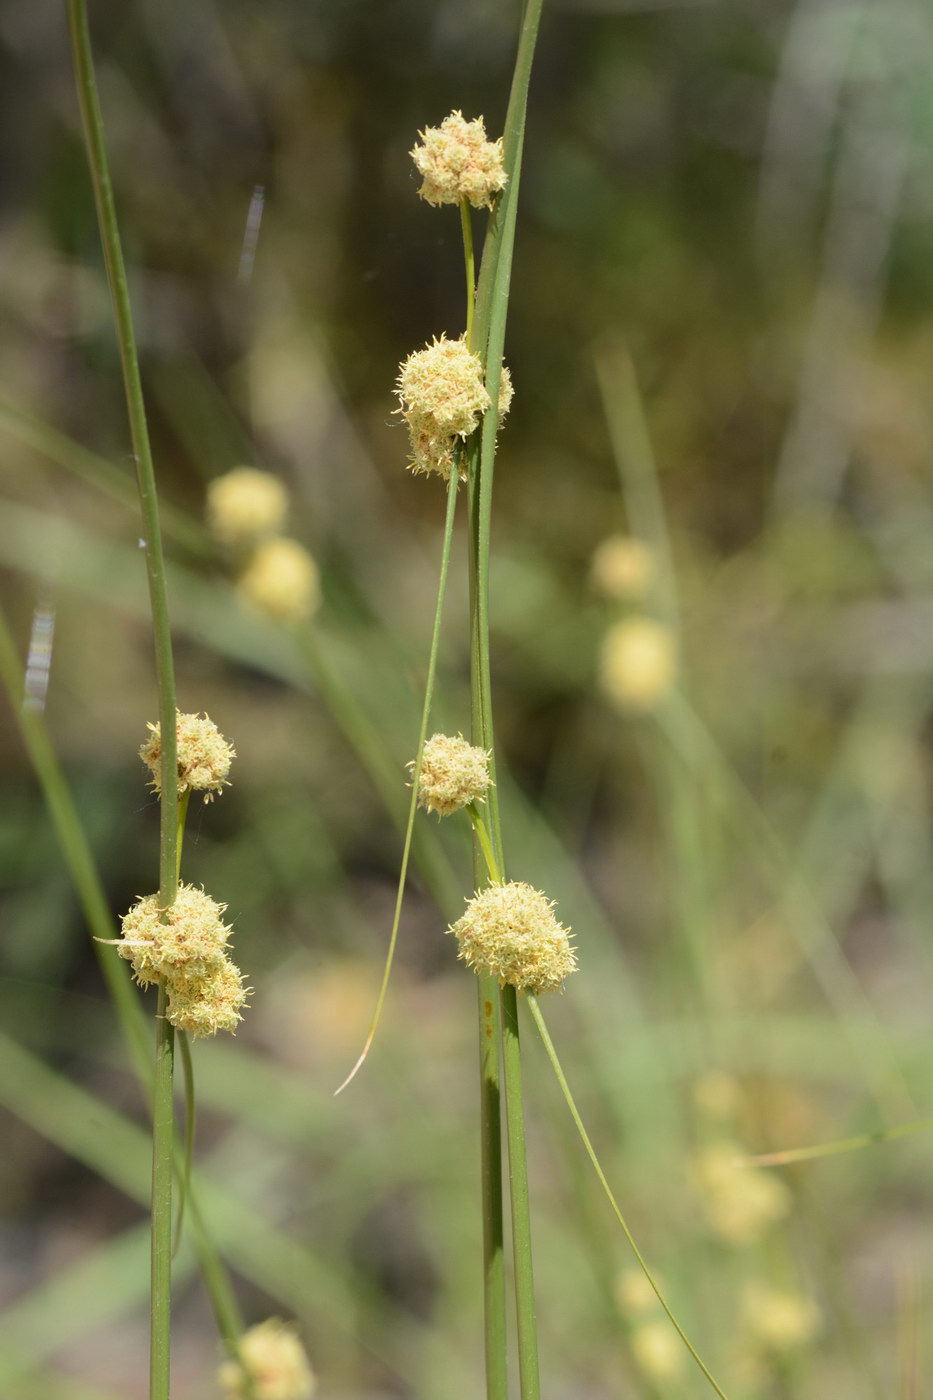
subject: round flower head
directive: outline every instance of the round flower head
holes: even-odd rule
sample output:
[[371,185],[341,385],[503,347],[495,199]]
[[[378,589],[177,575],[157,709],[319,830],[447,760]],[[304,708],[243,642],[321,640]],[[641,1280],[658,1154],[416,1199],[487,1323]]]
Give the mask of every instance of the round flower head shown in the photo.
[[718,1236],[736,1247],[750,1246],[763,1236],[770,1227],[789,1212],[792,1204],[791,1194],[785,1182],[770,1172],[743,1167],[738,1159],[743,1155],[739,1144],[724,1140],[706,1147],[692,1162],[693,1179],[711,1229]]
[[536,993],[560,987],[568,975],[575,970],[576,961],[567,930],[555,919],[553,902],[525,882],[512,882],[485,889],[468,902],[465,914],[449,929],[458,939],[460,957],[478,974],[488,974],[518,990]]
[[809,1343],[820,1329],[820,1314],[814,1302],[799,1293],[779,1290],[760,1282],[753,1282],[748,1286],[743,1302],[743,1320],[757,1343],[766,1351],[777,1354],[794,1350]]
[[[202,790],[205,794],[205,801],[209,801],[226,786],[232,759],[236,756],[234,748],[223,736],[207,715],[187,714],[176,711],[178,793]],[[150,736],[139,750],[140,758],[151,769],[153,790],[161,792],[161,761],[162,753],[160,724],[149,723]]]
[[223,923],[222,916],[226,906],[217,904],[202,890],[184,884],[179,887],[175,901],[166,912],[164,922],[158,894],[140,898],[122,919],[123,940],[116,943],[119,955],[131,962],[137,981],[144,986],[163,978],[186,976],[202,977],[223,960],[231,929]]
[[[491,401],[482,379],[482,366],[479,356],[469,350],[463,338],[451,341],[443,335],[422,350],[412,353],[400,367],[397,392],[401,405],[399,412],[409,427],[412,471],[424,473],[434,471],[449,480],[458,439],[465,440],[478,426]],[[511,378],[507,368],[502,366],[498,401],[498,416],[500,424],[508,411],[513,395]]]
[[167,979],[169,996],[167,1018],[174,1027],[185,1031],[193,1037],[205,1037],[223,1030],[233,1032],[242,1018],[241,1013],[249,992],[243,985],[243,977],[236,965],[225,955],[216,964],[211,965],[204,975],[176,975]]
[[630,1341],[633,1357],[641,1373],[651,1381],[662,1383],[676,1380],[683,1372],[685,1353],[682,1342],[672,1324],[665,1318],[658,1318],[639,1324],[632,1332]]
[[238,582],[238,593],[255,609],[277,620],[285,622],[299,622],[307,620],[316,612],[320,602],[319,572],[313,558],[298,542],[285,538],[273,538],[260,545]]
[[481,748],[472,746],[460,735],[452,737],[436,733],[424,746],[418,786],[418,803],[429,812],[435,812],[442,816],[449,815],[473,802],[483,801],[490,784],[489,755]]
[[211,532],[220,543],[233,549],[249,547],[280,530],[288,510],[288,495],[282,483],[269,473],[242,465],[213,480],[207,488],[207,520]]
[[239,1348],[241,1363],[227,1360],[219,1369],[218,1378],[226,1400],[245,1400],[248,1390],[243,1371],[247,1371],[255,1400],[310,1400],[316,1390],[316,1379],[309,1364],[304,1348],[293,1330],[279,1319],[274,1318],[250,1328],[240,1339]]
[[414,147],[410,154],[424,181],[418,194],[431,205],[460,204],[465,198],[474,208],[491,207],[494,197],[507,183],[501,140],[487,141],[483,117],[469,122],[457,111],[446,117],[439,127],[430,127],[419,133],[422,144]]
[[676,674],[676,655],[672,632],[662,624],[646,617],[625,619],[613,625],[604,638],[600,662],[601,686],[608,699],[620,708],[628,711],[647,712],[655,708],[671,689]]
[[619,534],[608,537],[598,545],[592,557],[590,575],[593,586],[606,597],[620,601],[637,601],[644,597],[655,576],[655,563],[653,554],[647,545],[637,539]]

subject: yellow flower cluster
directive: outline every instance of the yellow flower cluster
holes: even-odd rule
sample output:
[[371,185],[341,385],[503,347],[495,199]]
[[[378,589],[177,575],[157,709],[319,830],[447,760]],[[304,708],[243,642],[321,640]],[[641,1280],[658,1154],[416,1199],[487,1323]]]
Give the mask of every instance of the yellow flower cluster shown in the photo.
[[483,802],[491,781],[489,773],[489,755],[484,749],[470,745],[461,735],[455,737],[436,734],[424,744],[418,787],[418,804],[429,812],[435,812],[442,816],[449,815],[473,802]]
[[416,145],[410,153],[417,169],[424,178],[419,195],[432,205],[459,204],[466,199],[474,208],[491,207],[494,197],[507,183],[501,139],[491,142],[487,140],[483,117],[468,122],[459,111],[454,111],[437,127],[430,127],[419,133],[422,144]]
[[[186,714],[176,711],[177,773],[178,792],[201,791],[205,793],[205,801],[209,801],[227,785],[227,777],[236,751],[207,715]],[[151,785],[156,792],[161,792],[161,725],[149,723],[150,736],[139,750],[140,759],[150,768],[152,776]]]
[[287,514],[288,496],[283,484],[269,473],[246,467],[238,467],[215,479],[207,489],[207,523],[217,541],[234,552],[238,569],[237,592],[246,605],[279,622],[294,623],[308,621],[320,605],[320,578],[315,560],[301,544],[280,534]]
[[654,709],[671,690],[676,674],[676,653],[673,635],[668,627],[648,617],[633,617],[618,621],[610,627],[603,640],[600,662],[600,678],[603,692],[614,705],[625,711],[646,713]]
[[449,930],[457,938],[460,958],[477,973],[491,975],[503,985],[510,984],[518,990],[534,993],[559,988],[577,965],[567,929],[554,916],[554,902],[525,882],[511,882],[486,888],[468,901],[465,913]]
[[239,1348],[240,1362],[230,1360],[221,1365],[217,1376],[226,1400],[244,1400],[250,1392],[255,1400],[310,1400],[317,1388],[316,1380],[301,1342],[293,1330],[278,1318],[272,1318],[249,1329],[240,1339]]
[[195,1036],[208,1036],[220,1030],[235,1030],[248,994],[241,974],[225,951],[231,930],[221,919],[226,906],[217,904],[204,891],[182,883],[172,905],[163,910],[156,894],[141,897],[122,919],[122,940],[116,945],[120,956],[131,962],[135,978],[141,986],[162,981],[168,992],[168,1018],[172,1025]]
[[652,1381],[661,1383],[676,1379],[683,1371],[685,1354],[682,1341],[662,1309],[658,1296],[644,1272],[638,1268],[631,1268],[623,1272],[616,1281],[614,1291],[617,1304],[624,1317],[632,1323],[629,1339],[634,1362],[645,1377]]
[[692,1165],[692,1177],[711,1230],[728,1243],[740,1247],[753,1244],[774,1224],[789,1213],[792,1203],[791,1193],[783,1180],[771,1172],[742,1166],[740,1161],[744,1150],[736,1143],[724,1140],[708,1146],[695,1156]]
[[820,1328],[820,1313],[812,1300],[797,1292],[779,1289],[759,1281],[753,1281],[746,1289],[742,1307],[742,1319],[753,1340],[761,1350],[772,1355],[780,1355],[803,1347],[815,1337]]
[[618,601],[642,601],[655,577],[656,569],[654,555],[647,545],[635,538],[615,533],[603,540],[594,551],[590,567],[590,576],[593,586],[607,598]]
[[[411,469],[417,473],[436,472],[449,479],[458,442],[464,440],[478,427],[481,417],[490,406],[491,400],[483,382],[481,359],[467,347],[465,339],[449,340],[443,335],[424,348],[410,355],[400,367],[396,390],[401,406],[397,411],[406,421],[410,434]],[[511,379],[507,367],[502,367],[498,403],[498,420],[500,425],[508,411],[513,395]]]

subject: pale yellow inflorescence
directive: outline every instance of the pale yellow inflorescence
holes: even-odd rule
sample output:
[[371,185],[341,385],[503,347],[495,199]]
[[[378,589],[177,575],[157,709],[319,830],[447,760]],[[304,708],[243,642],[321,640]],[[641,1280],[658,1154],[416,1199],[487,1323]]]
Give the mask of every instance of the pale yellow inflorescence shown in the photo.
[[669,1320],[660,1317],[638,1324],[630,1334],[630,1344],[636,1365],[643,1375],[651,1381],[663,1383],[677,1379],[683,1373],[685,1362],[685,1352],[682,1340]]
[[249,1329],[240,1339],[239,1351],[242,1364],[232,1360],[224,1362],[219,1369],[218,1378],[226,1400],[244,1400],[250,1392],[243,1373],[245,1369],[250,1379],[254,1400],[311,1400],[317,1389],[316,1378],[310,1366],[304,1347],[293,1329],[279,1319],[272,1318]]
[[[177,759],[178,792],[203,791],[206,802],[228,785],[227,776],[236,753],[231,743],[227,741],[207,715],[186,714],[176,711]],[[161,792],[161,728],[159,723],[149,723],[150,736],[139,750],[140,758],[151,770],[153,790]]]
[[554,916],[554,902],[525,882],[511,882],[486,888],[468,901],[465,913],[450,929],[458,940],[460,956],[476,973],[494,976],[502,985],[509,984],[521,991],[536,993],[559,988],[577,965],[567,929]]
[[777,1289],[765,1283],[755,1281],[748,1286],[743,1300],[742,1311],[743,1320],[754,1340],[763,1350],[776,1355],[803,1347],[814,1338],[820,1327],[820,1314],[814,1302],[800,1293]]
[[639,601],[644,598],[655,576],[656,570],[654,556],[650,548],[638,539],[619,534],[608,537],[597,546],[591,559],[590,576],[593,586],[607,597],[619,601]]
[[762,1237],[770,1227],[791,1211],[792,1196],[784,1181],[771,1172],[742,1166],[743,1149],[736,1143],[724,1140],[708,1146],[695,1156],[692,1165],[692,1177],[712,1232],[736,1247],[749,1246]]
[[410,154],[423,180],[419,195],[432,205],[459,204],[466,199],[474,208],[491,207],[495,196],[507,183],[501,138],[493,142],[487,139],[483,117],[468,122],[459,111],[454,111],[437,127],[429,127],[420,132],[421,144],[414,147]]
[[182,883],[171,906],[163,911],[157,894],[140,898],[122,919],[122,940],[116,944],[120,956],[131,962],[136,980],[142,987],[157,982],[165,983],[169,996],[168,1019],[175,1027],[201,1037],[222,1030],[235,1030],[248,994],[241,975],[226,953],[231,930],[223,921],[224,905],[217,904],[201,889]]
[[673,635],[668,627],[648,617],[636,617],[623,620],[613,625],[605,635],[600,656],[600,681],[603,692],[612,703],[624,710],[635,712],[648,712],[655,708],[671,690],[676,676],[676,650]]
[[484,801],[491,781],[489,771],[489,754],[481,748],[470,745],[460,734],[456,737],[436,734],[424,744],[418,787],[418,804],[429,812],[435,812],[442,816],[450,815],[471,803]]
[[[467,347],[465,339],[449,340],[443,335],[423,349],[412,353],[400,367],[397,391],[401,406],[397,411],[405,420],[410,434],[411,468],[417,473],[436,472],[449,480],[458,441],[465,440],[478,426],[491,401],[483,381],[481,359]],[[514,396],[508,367],[502,366],[498,402],[498,420],[501,425]]]
[[616,1303],[621,1313],[626,1316],[636,1317],[656,1311],[660,1306],[656,1292],[645,1273],[639,1268],[625,1269],[616,1279],[613,1288]]
[[288,494],[283,484],[271,474],[252,467],[239,466],[212,480],[207,489],[207,521],[211,532],[221,544],[234,549],[249,548],[261,540],[279,532],[284,522],[288,507]]
[[279,621],[294,623],[310,620],[320,604],[320,580],[317,565],[306,549],[296,541],[283,537],[277,537],[260,544],[237,583],[237,590],[241,597],[258,611]]

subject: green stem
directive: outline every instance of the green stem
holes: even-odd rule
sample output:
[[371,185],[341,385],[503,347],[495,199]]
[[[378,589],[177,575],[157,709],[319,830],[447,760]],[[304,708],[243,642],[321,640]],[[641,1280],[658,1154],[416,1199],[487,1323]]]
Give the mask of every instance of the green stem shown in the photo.
[[458,464],[456,459],[452,466],[448,485],[447,504],[437,596],[421,721],[412,775],[411,792],[390,940],[374,1013],[361,1054],[348,1075],[335,1092],[339,1094],[353,1079],[365,1061],[377,1032],[388,988],[397,942],[412,845],[418,799],[419,781],[433,698],[456,508],[459,475]]
[[467,348],[472,350],[476,290],[475,283],[475,265],[472,220],[469,201],[465,198],[460,201],[460,211],[465,263],[466,291],[466,331],[465,336]]
[[[127,282],[96,83],[85,0],[68,0],[68,14],[78,98],[116,329],[137,478],[154,637],[162,752],[161,761],[159,892],[162,909],[168,909],[176,898],[178,877],[177,858],[178,816],[176,706],[173,657],[156,484]],[[153,1119],[150,1400],[170,1400],[170,1354],[173,1115],[173,1031],[165,1016],[166,1002],[164,987],[160,987],[154,1076]]]
[[488,829],[481,814],[474,803],[469,803],[466,808],[474,829],[483,856],[490,881],[495,884],[502,883],[503,876],[497,864]]
[[702,1359],[672,1310],[655,1276],[649,1267],[638,1246],[615,1198],[581,1118],[562,1068],[535,995],[529,992],[525,997],[544,1047],[581,1140],[623,1233],[638,1263],[664,1311],[678,1333],[691,1356],[720,1400],[727,1400],[725,1394]]
[[184,832],[191,790],[187,790],[179,797],[177,807],[176,846],[176,888],[180,877]]
[[179,1176],[179,1195],[176,1214],[172,1255],[173,1260],[177,1256],[182,1240],[186,1203],[189,1199],[196,1124],[196,1110],[195,1087],[192,1056],[189,1038],[185,1032],[180,1030],[177,1039],[181,1051],[184,1091],[185,1113],[181,1168]]
[[101,970],[111,996],[137,1072],[147,1089],[151,1085],[150,1038],[146,1018],[130,978],[129,967],[112,946],[114,930],[109,906],[76,805],[52,745],[41,712],[23,702],[23,667],[11,635],[6,617],[0,607],[0,678],[8,696],[11,710],[37,778],[78,897]]
[[503,1030],[503,1061],[506,1098],[506,1119],[509,1155],[510,1198],[512,1217],[513,1253],[521,1400],[539,1400],[540,1386],[529,1192],[528,1188],[522,1086],[522,1069],[516,991],[514,987],[507,985],[499,992]]
[[153,1132],[151,1219],[151,1314],[150,1397],[167,1400],[170,1393],[171,1287],[172,1241],[172,1193],[174,1134],[173,1078],[174,1032],[167,1018],[167,997],[164,985],[160,983],[156,1016],[156,1048],[152,1119]]
[[801,1162],[817,1160],[824,1157],[840,1154],[895,1140],[933,1128],[933,1117],[927,1117],[906,1123],[827,1143],[754,1155],[738,1159],[738,1165],[752,1168],[786,1165]]

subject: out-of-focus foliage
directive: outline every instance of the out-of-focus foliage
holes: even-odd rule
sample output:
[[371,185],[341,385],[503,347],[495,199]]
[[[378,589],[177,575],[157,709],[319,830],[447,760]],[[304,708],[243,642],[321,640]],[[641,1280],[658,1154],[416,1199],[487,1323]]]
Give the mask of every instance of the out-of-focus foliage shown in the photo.
[[[510,875],[548,891],[575,937],[581,971],[546,1008],[613,1182],[686,1321],[736,1396],[908,1396],[930,1284],[915,1222],[931,1210],[928,1136],[764,1175],[738,1172],[734,1156],[842,1136],[918,1116],[929,1102],[931,592],[933,25],[923,0],[798,0],[670,5],[568,0],[547,10],[532,88],[507,345],[516,390],[497,464],[492,601],[495,691]],[[467,826],[425,817],[385,1029],[353,1087],[331,1099],[364,1040],[386,945],[434,596],[444,488],[406,472],[407,431],[393,411],[398,362],[433,336],[464,329],[457,213],[418,201],[414,133],[456,108],[501,130],[519,6],[488,1],[106,4],[90,15],[166,516],[181,708],[210,714],[237,747],[232,789],[189,819],[184,876],[224,902],[254,995],[236,1042],[197,1046],[201,1157],[218,1188],[215,1227],[232,1260],[248,1320],[295,1315],[326,1397],[475,1397],[481,1377],[473,983],[442,931],[472,891]],[[157,812],[136,753],[157,708],[125,416],[61,8],[10,0],[0,9],[0,162],[0,552],[4,604],[73,791],[116,917],[157,882]],[[0,1181],[4,1212],[0,1392],[17,1400],[136,1400],[145,1370],[145,1116],[39,789],[5,706],[0,853],[2,951],[0,1104],[9,1112]],[[529,1028],[528,1080],[546,1393],[592,1399],[701,1393],[651,1310],[632,1305],[626,1252],[591,1181]],[[206,482],[241,463],[276,473],[293,497],[287,529],[321,565],[323,602],[305,645],[240,605],[232,585],[239,563],[212,546],[202,526]],[[649,714],[614,707],[598,686],[601,641],[613,624],[645,613],[669,630],[678,681]],[[220,1351],[190,1255],[179,1258],[176,1394],[208,1397]],[[465,559],[457,538],[435,727],[468,730]],[[644,599],[608,600],[589,574],[594,549],[616,532],[637,535],[656,561]]]

